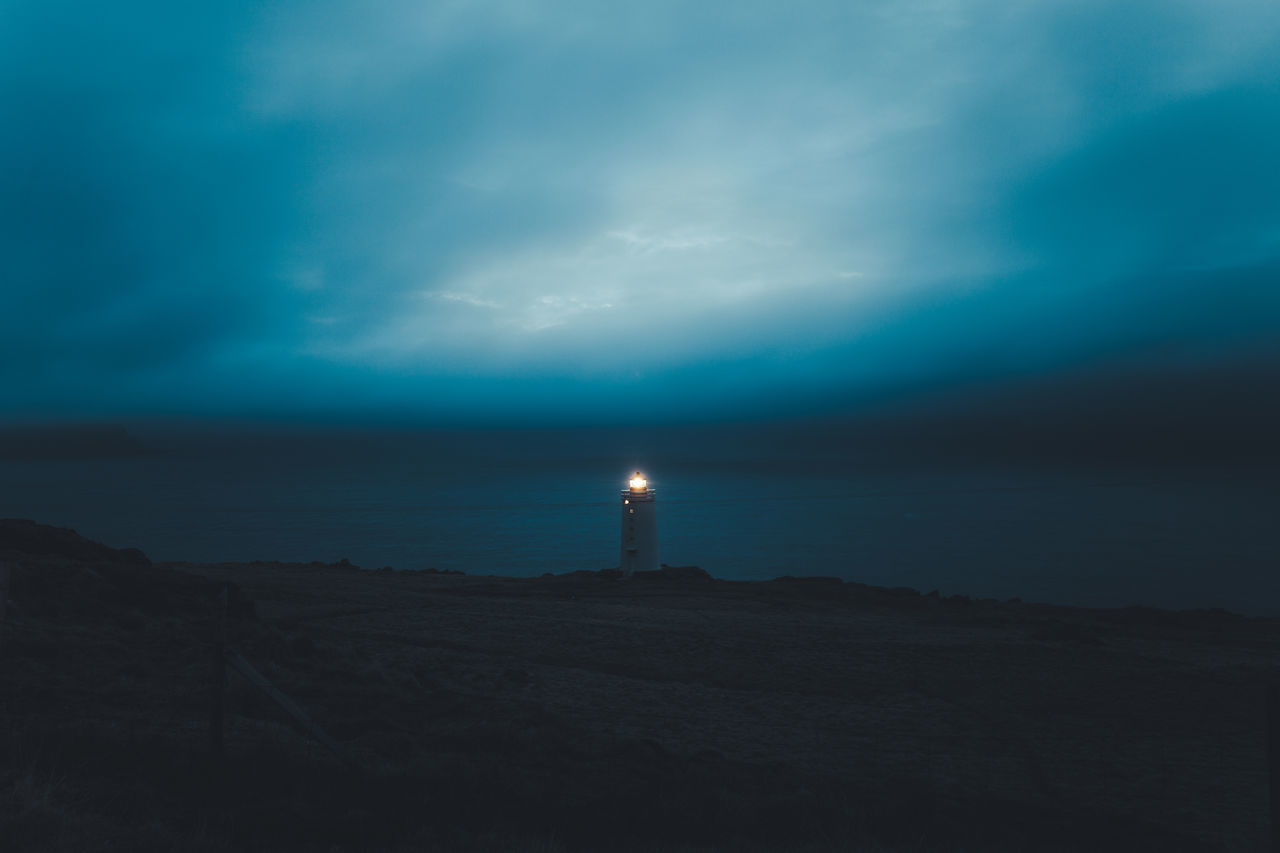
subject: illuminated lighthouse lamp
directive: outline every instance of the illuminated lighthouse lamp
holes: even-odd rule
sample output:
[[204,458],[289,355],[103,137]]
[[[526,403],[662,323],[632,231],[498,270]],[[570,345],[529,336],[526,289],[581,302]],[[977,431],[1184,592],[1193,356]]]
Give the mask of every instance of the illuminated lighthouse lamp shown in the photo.
[[629,577],[634,571],[658,571],[659,565],[656,517],[655,492],[649,488],[647,479],[638,470],[628,483],[629,488],[621,490],[621,553],[620,568],[624,577]]

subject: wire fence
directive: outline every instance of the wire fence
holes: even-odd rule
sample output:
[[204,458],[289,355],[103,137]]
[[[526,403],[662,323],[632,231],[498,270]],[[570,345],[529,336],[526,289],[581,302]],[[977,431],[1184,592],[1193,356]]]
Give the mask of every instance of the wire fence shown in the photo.
[[[612,699],[602,694],[575,697],[568,689],[538,696],[548,709],[598,732],[624,738],[652,738],[688,755],[709,748],[736,759],[770,761],[785,755],[796,764],[863,784],[922,783],[939,790],[1064,807],[1082,812],[1131,816],[1175,828],[1233,849],[1280,851],[1280,674],[1222,694],[1216,691],[1186,692],[1177,713],[1141,713],[1119,702],[1113,710],[1045,709],[1042,715],[1028,719],[1024,709],[1002,706],[998,684],[963,701],[920,683],[909,702],[893,705],[872,693],[864,697],[816,697],[785,693],[764,717],[791,721],[768,734],[770,742],[761,745],[751,703],[765,701],[748,690],[704,684],[697,687],[707,705],[694,708],[621,689]],[[226,591],[215,608],[209,639],[207,712],[185,714],[205,721],[187,730],[207,732],[209,750],[224,749],[226,675],[228,666],[282,708],[305,735],[347,761],[345,750],[228,643]],[[8,618],[12,564],[0,562],[0,651],[10,636],[33,629],[22,618]],[[82,628],[41,622],[39,632],[50,637],[82,635]],[[368,637],[381,642],[403,642],[391,632]]]

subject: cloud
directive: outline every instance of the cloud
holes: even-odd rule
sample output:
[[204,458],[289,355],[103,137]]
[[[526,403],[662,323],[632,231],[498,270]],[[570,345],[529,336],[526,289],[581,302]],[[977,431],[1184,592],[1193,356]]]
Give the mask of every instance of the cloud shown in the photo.
[[[1163,338],[1230,348],[1233,311],[1250,313],[1239,334],[1274,316],[1264,293],[1239,285],[1240,270],[1268,270],[1280,251],[1271,153],[1280,145],[1280,11],[1267,1],[1087,3],[918,2],[607,6],[575,2],[329,2],[184,9],[159,4],[10,6],[0,30],[0,119],[23,132],[1,137],[0,238],[10,285],[0,290],[0,368],[11,391],[2,410],[185,409],[324,408],[341,385],[354,405],[521,414],[545,402],[570,414],[640,393],[673,411],[775,399],[783,387],[848,396],[981,370],[993,375],[1066,365]],[[1219,287],[1235,295],[1207,312]]]
[[1122,122],[1058,161],[1046,164],[1016,199],[1010,221],[1018,237],[1034,246],[1037,254],[1069,263],[1072,271],[1104,275],[1151,270],[1227,266],[1280,255],[1280,171],[1274,165],[1275,142],[1280,139],[1280,88],[1273,84],[1226,88],[1178,101]]

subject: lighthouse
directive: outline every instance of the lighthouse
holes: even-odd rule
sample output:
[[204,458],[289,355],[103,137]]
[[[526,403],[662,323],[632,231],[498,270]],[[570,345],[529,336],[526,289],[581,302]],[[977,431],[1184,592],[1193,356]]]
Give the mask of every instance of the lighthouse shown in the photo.
[[659,565],[656,517],[655,492],[648,487],[648,481],[638,470],[630,480],[627,488],[621,491],[621,557],[620,568],[625,578],[637,571],[658,571]]

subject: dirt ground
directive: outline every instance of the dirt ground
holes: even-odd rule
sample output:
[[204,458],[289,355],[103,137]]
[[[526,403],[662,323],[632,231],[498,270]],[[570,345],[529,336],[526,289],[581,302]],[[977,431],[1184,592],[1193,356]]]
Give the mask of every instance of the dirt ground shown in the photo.
[[[6,726],[0,818],[26,849],[95,849],[92,839],[127,840],[135,849],[658,849],[964,849],[1268,849],[1265,685],[1280,659],[1280,623],[1213,611],[1173,613],[1135,608],[1101,611],[923,595],[817,578],[730,583],[680,569],[624,580],[607,571],[525,579],[401,572],[319,564],[150,565],[136,552],[31,555],[0,547],[0,558],[15,566],[11,610],[0,634],[0,721]],[[224,758],[208,764],[210,650],[225,582],[233,585],[226,641],[340,744],[347,766],[305,735],[271,700],[232,674],[227,684]],[[328,829],[294,833],[300,822]]]

